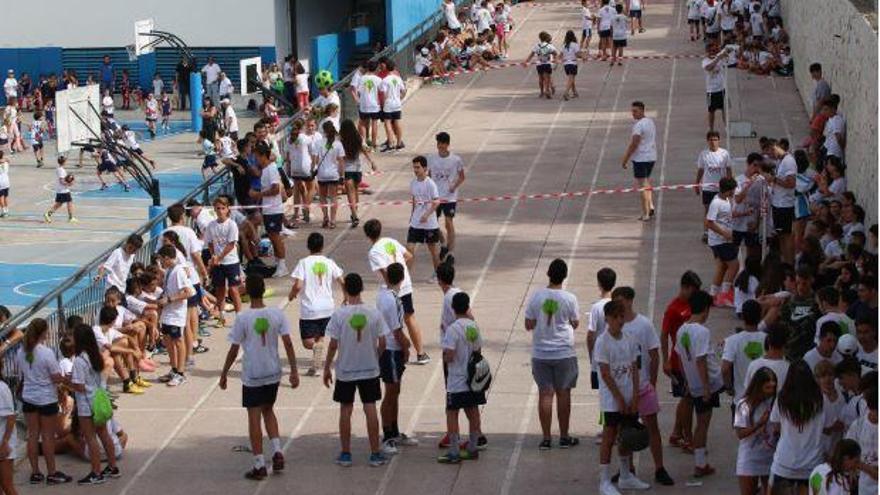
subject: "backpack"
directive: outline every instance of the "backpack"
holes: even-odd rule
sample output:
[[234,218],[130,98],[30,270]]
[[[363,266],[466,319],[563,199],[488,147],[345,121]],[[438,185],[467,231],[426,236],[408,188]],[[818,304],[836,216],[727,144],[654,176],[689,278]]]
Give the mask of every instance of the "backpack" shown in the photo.
[[480,351],[473,351],[469,359],[467,367],[468,377],[468,386],[472,392],[486,392],[490,387],[492,380],[492,375],[488,361],[483,357]]
[[95,426],[104,426],[113,416],[113,410],[109,395],[106,390],[102,388],[97,388],[91,404],[92,414],[92,419]]

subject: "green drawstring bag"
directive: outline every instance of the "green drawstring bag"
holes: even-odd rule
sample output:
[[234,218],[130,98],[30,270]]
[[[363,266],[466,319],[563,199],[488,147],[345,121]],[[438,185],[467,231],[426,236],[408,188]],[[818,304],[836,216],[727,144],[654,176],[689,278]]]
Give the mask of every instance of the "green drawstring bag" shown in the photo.
[[103,426],[112,418],[113,414],[112,404],[111,403],[110,398],[106,390],[102,388],[98,388],[95,392],[91,405],[92,411],[92,419],[95,426]]

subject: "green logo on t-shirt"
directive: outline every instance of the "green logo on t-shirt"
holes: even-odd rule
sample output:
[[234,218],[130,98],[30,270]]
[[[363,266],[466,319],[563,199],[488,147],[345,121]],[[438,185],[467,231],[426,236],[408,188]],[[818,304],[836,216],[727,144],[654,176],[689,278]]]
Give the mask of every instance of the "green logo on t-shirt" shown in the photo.
[[813,493],[817,494],[822,492],[822,488],[823,478],[822,474],[817,472],[812,474],[809,481],[811,489]]
[[689,333],[682,333],[679,339],[679,342],[682,348],[685,350],[688,360],[691,360],[691,339]]
[[319,261],[313,264],[312,269],[312,273],[319,278],[319,283],[323,284],[323,276],[327,274],[328,270],[327,264]]
[[367,323],[367,318],[365,314],[357,313],[353,314],[349,320],[349,324],[353,330],[357,333],[357,341],[360,342],[362,337],[362,330],[366,327]]
[[383,248],[386,254],[392,257],[396,257],[396,251],[397,253],[396,247],[393,242],[388,242],[384,244]]
[[751,360],[757,359],[763,356],[764,352],[763,345],[759,342],[753,341],[746,344],[743,350],[744,354]]
[[363,81],[366,89],[371,92],[374,90],[375,85],[372,80],[368,79],[367,79]]
[[465,337],[468,342],[474,343],[478,340],[479,336],[479,329],[475,326],[468,326],[465,330]]
[[547,316],[547,324],[550,325],[553,317],[555,313],[559,312],[559,304],[557,300],[551,299],[546,299],[543,303],[541,308],[543,313]]
[[32,352],[28,352],[25,354],[25,358],[26,362],[32,365],[34,361],[34,353]]
[[269,320],[263,317],[257,317],[254,322],[253,329],[256,334],[261,337],[262,343],[266,347],[266,335],[270,327]]

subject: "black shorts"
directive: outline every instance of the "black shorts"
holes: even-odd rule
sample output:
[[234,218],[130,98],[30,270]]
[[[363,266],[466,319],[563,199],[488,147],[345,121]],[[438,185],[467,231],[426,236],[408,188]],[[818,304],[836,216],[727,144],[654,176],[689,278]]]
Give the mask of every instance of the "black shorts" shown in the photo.
[[639,10],[630,10],[629,15],[630,18],[636,18],[641,19],[642,15],[642,13],[641,9],[637,9]]
[[417,75],[420,77],[427,77],[431,76],[431,72],[430,68],[426,67],[423,67],[423,68],[419,74]]
[[114,173],[119,169],[116,163],[109,161],[104,161],[98,165],[97,169],[98,173]]
[[585,39],[591,37],[592,37],[592,30],[591,28],[589,29],[582,29],[582,38]]
[[546,74],[548,75],[552,73],[552,65],[550,64],[540,64],[536,66],[537,73],[540,75]]
[[468,391],[466,392],[446,393],[446,410],[457,410],[476,407],[486,404],[486,397],[485,392],[478,392]]
[[780,493],[796,493],[802,488],[809,489],[809,479],[798,479],[788,478],[772,473],[772,486],[776,489],[781,488]]
[[720,407],[720,392],[714,392],[711,396],[708,402],[702,396],[696,397],[691,396],[691,398],[695,412],[699,415],[711,412],[712,409]]
[[734,30],[728,30],[722,29],[722,33],[725,39],[726,40],[727,40],[733,37]]
[[718,32],[711,33],[707,32],[705,34],[705,38],[711,40],[716,40],[720,38],[720,31]]
[[711,204],[712,201],[718,193],[717,191],[710,191],[703,189],[701,192],[702,204],[707,207]]
[[673,369],[671,373],[670,381],[671,383],[671,389],[673,397],[682,398],[689,397],[686,380],[682,372],[677,370]]
[[307,182],[312,182],[315,178],[316,177],[310,175],[306,176],[297,176],[295,175],[290,177],[296,182],[298,181]]
[[563,67],[566,75],[576,76],[578,73],[578,66],[575,64],[565,64]]
[[133,151],[131,152],[140,156],[143,156],[144,152],[143,151],[141,148],[135,148],[130,151]]
[[602,426],[617,427],[624,423],[638,422],[638,415],[630,415],[617,412],[612,412],[602,411]]
[[254,387],[242,386],[242,406],[246,408],[250,408],[275,405],[279,384],[277,383]]
[[41,150],[43,147],[43,143],[41,142],[36,142],[32,143],[32,149],[35,151]]
[[333,395],[333,401],[343,404],[352,404],[354,400],[356,389],[363,404],[374,403],[381,400],[381,392],[380,377],[353,381],[346,381],[336,380]]
[[30,413],[37,413],[41,416],[56,416],[60,411],[58,403],[54,402],[50,404],[42,405],[34,405],[22,400],[22,412],[27,414]]
[[404,314],[409,315],[414,314],[415,310],[414,311],[414,306],[412,293],[400,296],[401,305],[404,311]]
[[9,189],[8,187],[6,188],[0,188],[0,197],[8,197],[9,193]]
[[699,26],[701,23],[700,19],[688,19],[687,22],[690,25],[695,25]]
[[202,168],[203,169],[212,168],[216,167],[217,163],[217,160],[216,155],[206,155],[203,161]]
[[407,243],[414,244],[436,244],[439,240],[439,229],[423,229],[410,227],[407,236]]
[[387,112],[381,111],[380,120],[385,121],[397,121],[401,120],[402,113],[399,109],[398,111]]
[[755,247],[760,246],[760,239],[758,233],[754,232],[746,232],[738,231],[734,230],[732,243],[738,247],[744,243],[746,247]]
[[737,259],[738,255],[738,246],[730,242],[727,242],[719,245],[711,246],[714,257],[723,262],[729,262]]
[[328,318],[306,320],[308,319],[299,319],[299,325],[300,335],[302,340],[313,339],[324,336],[325,334],[326,328],[331,318],[327,317]]
[[443,202],[438,205],[436,210],[436,214],[438,218],[442,216],[449,218],[454,218],[456,213],[457,202]]
[[717,92],[707,93],[707,104],[709,112],[713,112],[717,110],[724,110],[725,106],[725,91],[723,90]]
[[358,185],[362,182],[363,172],[344,172],[344,178],[346,181],[350,180],[354,182],[354,184]]
[[655,163],[654,161],[646,162],[640,162],[632,161],[634,178],[639,179],[643,179],[650,178]]
[[613,47],[618,48],[625,48],[627,45],[627,40],[625,39],[614,39],[613,42]]
[[794,218],[794,207],[772,207],[772,216],[774,228],[777,233],[788,234],[792,232],[792,226]]
[[211,281],[214,288],[229,286],[230,287],[236,287],[241,284],[241,270],[239,263],[214,266],[211,271]]
[[59,204],[70,203],[72,202],[72,198],[71,193],[56,193],[55,197],[54,202]]
[[380,120],[381,116],[381,112],[373,112],[369,113],[359,112],[359,116],[360,120],[368,121],[379,120]]
[[593,390],[597,390],[600,388],[600,384],[599,375],[597,371],[591,371],[590,374],[590,379],[591,389]]
[[201,301],[202,295],[202,289],[201,284],[194,284],[193,289],[194,287],[195,294],[191,297],[187,299],[187,308],[194,307],[198,307]]
[[263,214],[263,221],[265,229],[267,233],[280,233],[282,229],[283,225],[283,214],[279,213],[277,214]]
[[404,353],[400,351],[386,349],[379,358],[380,372],[380,376],[383,383],[390,384],[400,383],[406,367],[404,360]]
[[320,180],[320,179],[317,181],[319,185],[324,186],[336,186],[340,184],[341,180],[341,177],[340,179],[334,180]]
[[160,327],[160,333],[172,339],[179,339],[182,337],[183,329],[182,327],[172,325],[162,324]]
[[602,30],[600,28],[599,33],[599,38],[602,39],[610,39],[612,36],[612,29]]

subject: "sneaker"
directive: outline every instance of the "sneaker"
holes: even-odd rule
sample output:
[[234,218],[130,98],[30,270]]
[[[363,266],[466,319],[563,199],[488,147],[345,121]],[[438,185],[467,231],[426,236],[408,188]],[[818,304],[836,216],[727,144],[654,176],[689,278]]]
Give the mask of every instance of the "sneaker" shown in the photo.
[[437,457],[437,462],[443,464],[456,464],[460,463],[461,459],[459,455],[451,454],[447,452],[447,453],[441,455]]
[[139,388],[149,388],[153,385],[151,383],[140,376],[139,375],[135,383]]
[[31,475],[29,480],[30,484],[40,484],[44,482],[46,478],[43,474],[38,472],[39,473],[34,473]]
[[388,456],[393,456],[398,454],[399,450],[395,439],[389,439],[384,441],[381,447],[381,454]]
[[75,224],[79,223],[79,220],[75,217],[70,217],[68,221],[71,223]]
[[552,443],[550,439],[546,439],[542,440],[538,447],[540,451],[544,451],[549,450],[552,448]]
[[425,353],[418,355],[416,360],[414,364],[422,365],[426,365],[431,362],[431,359],[429,355]]
[[605,481],[600,483],[599,490],[599,495],[621,495],[615,486],[609,481]]
[[417,439],[409,437],[405,433],[401,433],[394,439],[398,446],[405,446],[409,447],[414,446],[418,446],[419,443]]
[[665,469],[666,468],[661,468],[655,471],[655,482],[661,485],[668,486],[672,486],[675,484],[674,481]]
[[145,391],[139,387],[134,383],[129,383],[129,385],[123,387],[123,393],[135,395],[142,395]]
[[621,475],[618,482],[618,488],[626,490],[647,490],[651,488],[651,485],[641,480],[631,473],[627,473],[626,475]]
[[487,449],[488,445],[488,439],[484,435],[480,435],[478,438],[478,450],[483,450]]
[[191,368],[196,366],[196,362],[194,358],[194,357],[190,356],[187,360],[186,363],[187,367]]
[[394,148],[397,150],[401,150],[405,148],[405,144],[402,141],[398,143],[398,145]]
[[271,278],[278,278],[286,276],[288,273],[288,271],[285,260],[279,260],[276,266],[276,269]]
[[285,464],[285,460],[283,454],[280,452],[276,452],[272,457],[272,468],[273,472],[279,472],[284,470]]
[[196,345],[192,350],[194,354],[200,354],[205,353],[209,351],[209,348],[208,348],[201,344]]
[[117,479],[121,477],[121,473],[118,467],[112,467],[108,465],[101,473],[101,477],[102,476],[106,478],[110,478]]
[[465,449],[460,451],[459,456],[460,460],[479,460],[479,451],[477,450],[472,451]]
[[172,387],[176,387],[183,384],[187,381],[185,376],[181,374],[176,374],[167,382],[167,386]]
[[722,294],[722,298],[723,298],[722,302],[724,307],[733,308],[735,307],[734,294],[732,289],[727,292]]
[[707,465],[702,467],[698,466],[695,466],[694,471],[694,477],[699,478],[706,477],[714,474],[716,470],[711,465],[707,464]]
[[341,452],[335,461],[336,464],[344,467],[348,467],[352,466],[352,458],[351,453],[347,452]]
[[386,464],[389,460],[380,452],[375,452],[370,454],[369,461],[368,460],[370,467],[378,467]]
[[429,278],[427,281],[428,284],[437,284],[438,281],[436,273],[433,273]]
[[45,223],[52,223],[52,219],[50,214],[47,212],[46,214],[45,212],[43,216]]
[[253,467],[250,471],[246,472],[244,476],[247,479],[256,481],[260,481],[266,478],[268,473],[265,467],[256,468],[258,467]]
[[90,485],[101,484],[106,481],[104,477],[100,474],[92,473],[91,472],[86,476],[76,482],[80,485]]
[[579,445],[579,439],[575,437],[567,436],[569,437],[561,437],[559,441],[559,447],[562,449],[567,449]]

